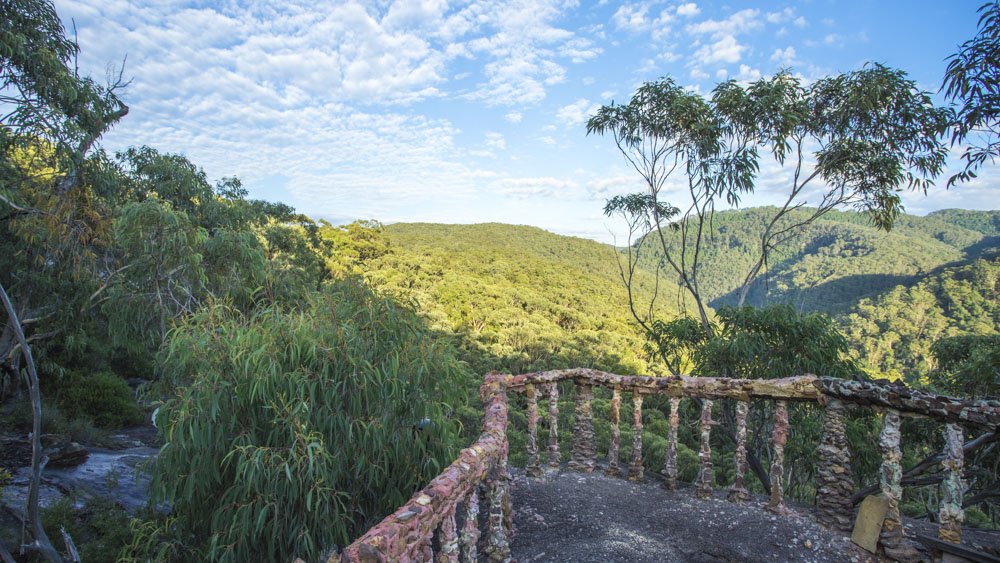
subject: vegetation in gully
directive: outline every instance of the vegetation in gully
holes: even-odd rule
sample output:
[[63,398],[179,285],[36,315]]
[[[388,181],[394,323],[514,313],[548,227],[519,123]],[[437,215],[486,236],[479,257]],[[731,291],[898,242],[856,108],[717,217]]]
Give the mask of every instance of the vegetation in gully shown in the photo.
[[[19,470],[26,502],[0,514],[0,555],[4,560],[177,561],[316,560],[350,543],[434,478],[480,430],[479,386],[486,372],[518,373],[584,367],[625,375],[677,375],[772,379],[810,373],[823,377],[896,380],[937,393],[979,398],[1000,396],[1000,211],[943,210],[921,218],[903,213],[898,193],[945,181],[957,191],[997,156],[997,38],[1000,3],[985,4],[977,33],[947,63],[942,88],[952,106],[938,107],[902,71],[875,64],[806,85],[788,71],[744,85],[728,80],[703,97],[666,78],[644,83],[627,104],[601,107],[580,133],[609,137],[645,183],[643,192],[612,197],[603,210],[630,226],[620,248],[522,226],[353,223],[339,226],[311,219],[280,203],[252,200],[237,177],[210,180],[195,162],[142,145],[112,155],[100,148],[100,137],[128,116],[122,71],[104,85],[76,72],[77,51],[49,0],[0,0],[0,296],[4,309],[0,348],[0,493],[8,493]],[[43,506],[38,494],[50,450],[42,437],[57,435],[90,447],[109,446],[111,433],[146,423],[155,424],[159,454],[142,468],[152,477],[147,508],[131,513],[109,499],[71,497]],[[770,476],[773,405],[758,400],[749,411],[748,489],[767,493],[777,481],[792,500],[813,502],[822,412],[814,405],[793,405],[782,479]],[[965,435],[966,525],[997,528],[1000,515],[996,434]],[[903,483],[935,484],[944,478],[931,464],[945,442],[926,420],[903,420]],[[879,421],[868,411],[849,412],[844,420],[857,492],[877,486]],[[663,467],[670,433],[668,397],[648,396],[639,433],[645,467]],[[710,448],[718,487],[732,483],[737,414],[734,401],[718,400]],[[785,182],[783,206],[725,210],[751,196],[764,165],[778,167]],[[692,424],[678,428],[678,479],[693,483],[698,473],[699,428]],[[510,463],[524,466],[527,435],[524,396],[510,396]],[[612,392],[599,388],[592,403],[597,451],[608,451]],[[911,488],[900,508],[911,517],[936,519],[937,490]],[[572,439],[573,396],[568,385],[559,395],[558,448],[568,460]],[[961,145],[964,170],[942,178],[947,150]],[[697,421],[703,401],[681,400],[682,420]],[[633,444],[633,423],[622,417],[619,440]],[[665,201],[666,186],[683,185],[684,201]]]

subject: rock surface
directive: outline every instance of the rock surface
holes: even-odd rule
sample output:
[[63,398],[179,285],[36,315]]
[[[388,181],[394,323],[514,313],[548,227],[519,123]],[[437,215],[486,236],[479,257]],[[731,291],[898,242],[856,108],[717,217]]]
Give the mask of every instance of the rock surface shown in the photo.
[[562,473],[540,480],[527,478],[522,471],[514,471],[515,534],[512,541],[512,556],[522,563],[531,561],[712,562],[730,561],[753,562],[872,562],[876,560],[853,544],[843,534],[827,531],[802,513],[809,508],[789,503],[792,515],[778,516],[762,510],[764,497],[756,497],[746,503],[727,503],[725,489],[714,490],[710,499],[700,500],[693,498],[691,485],[680,483],[676,492],[664,490],[654,478],[636,483],[599,474]]

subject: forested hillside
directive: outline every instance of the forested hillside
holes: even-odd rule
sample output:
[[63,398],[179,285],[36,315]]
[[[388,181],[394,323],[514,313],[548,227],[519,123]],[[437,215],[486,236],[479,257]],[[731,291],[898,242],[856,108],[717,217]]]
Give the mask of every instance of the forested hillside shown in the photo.
[[[575,366],[594,367],[622,373],[654,373],[664,369],[659,362],[651,361],[630,313],[614,250],[594,241],[556,235],[533,227],[497,224],[455,225],[400,223],[384,227],[390,251],[365,265],[366,276],[375,285],[415,304],[437,330],[452,337],[473,374],[495,369],[514,373]],[[900,377],[907,373],[914,382],[934,368],[930,347],[939,337],[996,332],[998,326],[997,263],[993,257],[1000,242],[1000,211],[943,210],[924,217],[902,215],[890,233],[876,230],[859,212],[832,212],[772,254],[767,277],[756,282],[747,301],[753,305],[789,303],[801,312],[823,312],[833,316],[848,338],[852,354],[871,373]],[[702,283],[713,307],[731,304],[769,208],[753,208],[716,214],[709,243],[702,248]],[[656,309],[670,319],[682,308],[676,283],[661,278]],[[645,249],[636,302],[645,306],[652,294],[655,252]]]
[[[534,370],[576,367],[593,367],[626,374],[657,372],[662,368],[646,361],[641,334],[636,331],[612,248],[593,241],[557,235],[532,227],[491,224],[470,225],[396,224],[385,228],[392,251],[369,264],[367,276],[375,286],[391,291],[403,299],[414,300],[433,326],[454,338],[473,372],[479,374],[494,369],[517,373]],[[676,294],[675,288],[657,300],[659,313],[674,317],[677,309],[668,303]],[[653,277],[643,271],[638,278],[643,301],[653,292]]]
[[[961,264],[988,253],[999,245],[1000,211],[943,210],[925,217],[901,215],[890,232],[877,230],[863,214],[847,211],[832,211],[769,255],[766,274],[755,281],[748,295],[747,304],[757,306],[773,303],[789,303],[803,311],[818,311],[836,315],[847,313],[860,299],[874,297],[901,284],[909,285],[942,267]],[[766,207],[716,213],[708,243],[702,249],[700,281],[705,297],[713,308],[736,304],[735,292],[754,259],[766,221],[774,211]],[[660,258],[654,244],[644,246],[644,264],[649,268]],[[780,224],[790,224],[805,210],[796,210]]]
[[904,377],[908,382],[920,384],[922,378],[935,369],[933,345],[941,339],[970,335],[996,335],[1000,329],[1000,259],[979,259],[967,265],[943,269],[910,285],[900,285],[874,298],[862,299],[852,311],[840,319],[840,323],[853,348],[853,355],[876,373],[886,373],[893,377]]

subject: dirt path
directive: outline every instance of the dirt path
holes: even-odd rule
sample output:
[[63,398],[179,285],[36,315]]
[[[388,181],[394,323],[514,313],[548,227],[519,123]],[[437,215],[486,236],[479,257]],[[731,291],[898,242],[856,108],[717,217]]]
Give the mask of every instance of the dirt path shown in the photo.
[[761,509],[767,500],[758,496],[748,503],[735,504],[725,501],[725,490],[717,490],[711,500],[696,500],[691,487],[684,484],[676,493],[662,489],[658,479],[652,478],[643,483],[634,483],[600,474],[560,473],[550,480],[540,482],[525,477],[523,471],[515,470],[513,495],[516,533],[512,542],[513,556],[521,563],[532,561],[699,562],[868,562],[876,560],[849,541],[845,535],[828,532],[805,515],[811,507],[793,506],[798,516],[780,517]]

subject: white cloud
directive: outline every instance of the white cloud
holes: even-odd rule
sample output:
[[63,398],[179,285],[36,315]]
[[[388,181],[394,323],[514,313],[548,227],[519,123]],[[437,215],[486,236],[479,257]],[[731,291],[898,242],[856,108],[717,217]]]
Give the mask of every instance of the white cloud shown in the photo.
[[731,15],[727,18],[723,20],[714,20],[710,19],[694,24],[687,25],[688,32],[694,34],[708,34],[718,39],[726,36],[730,36],[747,32],[751,30],[759,28],[762,24],[758,18],[759,14],[759,10],[753,9],[745,9]]
[[789,46],[784,49],[776,49],[770,57],[770,60],[786,66],[795,64],[797,63],[795,50],[793,46]]
[[831,33],[824,36],[821,41],[813,40],[807,40],[803,43],[810,47],[829,46],[838,47],[842,47],[845,37],[835,33]]
[[705,79],[709,77],[709,75],[703,71],[698,67],[694,67],[690,72],[690,77],[695,80],[701,80]]
[[676,13],[680,16],[692,16],[697,15],[701,12],[696,3],[686,3],[677,6]]
[[569,126],[577,126],[587,121],[599,109],[599,105],[582,98],[572,103],[559,109],[556,115],[558,120]]
[[592,197],[606,197],[637,190],[642,187],[641,181],[634,175],[619,175],[613,177],[598,179],[587,182],[586,186],[587,190]]
[[648,17],[649,4],[626,4],[619,7],[613,15],[612,19],[617,29],[619,29],[635,32],[646,31],[651,25],[651,21]]
[[504,118],[508,121],[512,123],[520,123],[523,117],[522,113],[514,111],[509,113],[505,114]]
[[671,24],[674,18],[670,9],[662,9],[658,16],[653,17],[652,10],[653,2],[648,1],[635,4],[625,4],[619,7],[611,18],[617,29],[634,33],[638,33],[650,31],[653,39],[660,42],[671,33]]
[[548,198],[557,197],[569,190],[576,189],[576,182],[549,177],[536,177],[534,178],[507,178],[499,180],[493,183],[494,189],[500,194],[521,199],[536,197]]
[[700,64],[708,64],[716,62],[735,63],[741,60],[743,52],[747,50],[746,46],[741,44],[731,35],[725,35],[710,44],[704,45],[694,53],[694,57]]
[[745,64],[741,64],[739,68],[739,72],[736,77],[736,80],[743,82],[750,82],[758,80],[761,78],[761,73],[758,69],[754,69]]
[[485,134],[486,140],[486,144],[488,147],[495,148],[503,151],[506,147],[506,142],[504,137],[502,134],[495,132],[488,132]]
[[721,68],[716,71],[716,76],[717,80],[722,81],[726,80],[728,76],[728,72],[725,68]]

